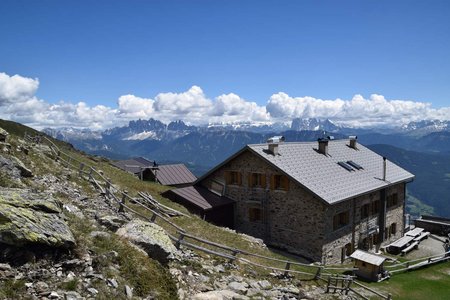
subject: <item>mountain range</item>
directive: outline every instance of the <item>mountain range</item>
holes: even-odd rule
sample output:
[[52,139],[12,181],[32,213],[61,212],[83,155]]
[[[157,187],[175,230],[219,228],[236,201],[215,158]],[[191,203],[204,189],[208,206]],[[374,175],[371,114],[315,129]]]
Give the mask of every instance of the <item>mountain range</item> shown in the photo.
[[406,124],[397,128],[347,128],[336,125],[331,120],[307,119],[294,119],[290,125],[285,123],[263,124],[240,123],[228,124],[210,124],[206,126],[194,126],[178,121],[167,124],[154,119],[130,121],[128,125],[100,131],[73,128],[45,129],[44,132],[56,138],[71,143],[74,147],[92,154],[104,156],[113,159],[123,159],[135,156],[142,156],[160,163],[168,163],[181,162],[186,164],[198,177],[240,149],[246,144],[263,143],[270,137],[276,135],[284,135],[287,141],[313,141],[322,137],[331,136],[336,139],[346,138],[350,135],[358,135],[358,142],[368,146],[376,152],[387,157],[402,167],[416,175],[416,180],[408,185],[409,198],[408,211],[417,216],[422,212],[432,213],[450,217],[450,211],[448,191],[450,190],[450,121],[423,121]]

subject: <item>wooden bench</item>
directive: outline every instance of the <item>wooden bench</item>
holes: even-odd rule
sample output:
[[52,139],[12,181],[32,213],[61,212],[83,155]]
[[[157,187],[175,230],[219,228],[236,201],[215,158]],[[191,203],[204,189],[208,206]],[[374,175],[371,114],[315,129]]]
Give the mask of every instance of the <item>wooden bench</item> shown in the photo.
[[430,232],[422,232],[420,235],[415,238],[414,237],[414,241],[420,242],[421,241],[424,239],[428,238],[428,237],[430,234]]
[[402,250],[401,251],[401,255],[403,256],[415,248],[417,249],[419,243],[420,242],[416,241],[412,243],[407,247]]

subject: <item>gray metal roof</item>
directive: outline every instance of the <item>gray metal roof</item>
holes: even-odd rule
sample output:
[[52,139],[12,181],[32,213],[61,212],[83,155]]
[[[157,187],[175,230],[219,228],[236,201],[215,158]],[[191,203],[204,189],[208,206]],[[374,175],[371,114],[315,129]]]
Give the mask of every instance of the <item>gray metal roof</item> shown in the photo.
[[229,204],[234,203],[234,201],[224,196],[220,196],[214,193],[203,187],[199,186],[187,186],[189,187],[179,188],[167,191],[163,194],[168,195],[173,194],[179,197],[183,200],[203,210],[207,210]]
[[135,158],[113,162],[111,163],[115,166],[121,169],[129,172],[134,174],[138,174],[141,172],[142,168],[151,167],[154,163],[145,159],[146,158],[138,157],[140,158]]
[[157,179],[161,184],[166,185],[176,185],[192,183],[197,179],[196,176],[191,173],[187,167],[183,164],[174,164],[170,165],[159,165],[156,171],[156,175]]
[[385,257],[374,254],[364,251],[358,249],[350,255],[351,258],[365,262],[371,264],[371,265],[380,266],[386,259]]
[[[350,148],[348,140],[329,140],[328,145],[328,156],[317,152],[318,142],[279,143],[278,155],[274,155],[268,151],[268,144],[258,144],[248,145],[247,148],[267,161],[323,200],[330,204],[335,203],[398,183],[412,180],[415,176],[387,159],[386,164],[386,180],[383,182],[383,157],[358,143],[357,149]],[[337,163],[348,161],[352,161],[364,168],[360,170],[354,168],[350,172]]]

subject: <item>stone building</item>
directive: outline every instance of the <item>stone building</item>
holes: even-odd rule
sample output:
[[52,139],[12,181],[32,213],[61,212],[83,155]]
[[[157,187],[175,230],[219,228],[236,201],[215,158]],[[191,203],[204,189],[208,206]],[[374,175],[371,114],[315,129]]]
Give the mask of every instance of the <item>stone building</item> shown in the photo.
[[328,264],[341,263],[356,249],[377,251],[381,246],[401,237],[404,232],[404,223],[406,184],[415,177],[410,173],[358,143],[355,136],[347,140],[334,140],[322,139],[316,142],[283,143],[280,138],[271,139],[268,144],[248,145],[211,170],[196,181],[195,185],[203,187],[218,195],[234,200],[234,228],[239,231],[261,238],[268,244],[279,247],[317,261]]

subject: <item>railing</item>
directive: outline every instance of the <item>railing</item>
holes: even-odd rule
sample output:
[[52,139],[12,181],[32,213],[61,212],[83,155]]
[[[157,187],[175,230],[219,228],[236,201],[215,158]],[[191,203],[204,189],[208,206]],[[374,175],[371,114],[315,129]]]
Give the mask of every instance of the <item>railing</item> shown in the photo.
[[[67,168],[71,168],[78,171],[79,177],[90,181],[108,199],[114,200],[118,205],[118,211],[120,212],[126,209],[141,218],[154,223],[159,219],[171,227],[176,232],[176,236],[167,232],[169,236],[177,248],[183,246],[212,255],[227,259],[232,263],[239,262],[268,270],[281,272],[281,275],[297,274],[310,276],[309,280],[319,280],[327,282],[326,278],[332,276],[335,278],[348,279],[350,276],[338,275],[330,273],[328,271],[353,271],[357,268],[332,267],[334,266],[304,264],[295,261],[291,261],[273,258],[224,245],[198,237],[187,232],[182,228],[157,211],[137,201],[129,195],[127,191],[122,191],[115,187],[111,180],[104,176],[102,172],[96,169],[60,150],[58,146],[45,136],[43,136],[38,139],[32,137],[25,134],[25,139],[35,142],[40,142],[45,141],[49,146],[54,156],[54,159]],[[151,213],[150,218],[127,205],[127,201],[133,200],[140,207]],[[360,287],[377,295],[384,299],[391,299],[390,296],[385,296],[356,282],[352,281]],[[251,258],[256,258],[265,260],[273,264],[272,266],[252,261]],[[367,299],[352,288],[348,290],[365,299]],[[301,271],[293,268],[295,266],[310,270],[310,272]],[[216,251],[202,246],[198,244],[204,244],[217,249]],[[284,268],[274,266],[273,263],[283,264]]]
[[385,269],[389,270],[389,274],[394,274],[412,270],[420,268],[440,262],[446,261],[450,259],[450,251],[435,255],[421,258],[391,265],[385,265]]

